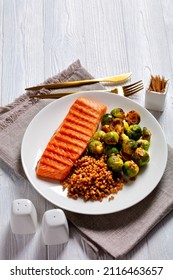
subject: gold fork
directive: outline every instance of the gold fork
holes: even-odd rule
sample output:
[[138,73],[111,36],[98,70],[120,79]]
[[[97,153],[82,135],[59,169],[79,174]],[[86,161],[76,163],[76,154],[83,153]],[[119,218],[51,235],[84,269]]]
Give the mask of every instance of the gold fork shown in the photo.
[[[111,90],[87,90],[83,92],[99,91],[109,92],[121,95],[121,96],[125,96],[127,97],[132,95],[138,92],[144,88],[142,80],[141,80],[137,82],[129,85],[123,86],[118,86]],[[47,99],[57,99],[66,95],[73,94],[78,92],[82,92],[83,91],[76,91],[74,92],[63,92],[55,93],[45,94],[31,95],[30,98]]]

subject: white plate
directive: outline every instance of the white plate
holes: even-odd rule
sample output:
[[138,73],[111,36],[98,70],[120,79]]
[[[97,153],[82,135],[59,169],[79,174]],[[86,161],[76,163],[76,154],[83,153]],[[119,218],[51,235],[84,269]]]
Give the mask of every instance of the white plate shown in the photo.
[[[153,116],[144,108],[132,100],[113,94],[106,93],[102,91],[96,92],[82,92],[72,95],[64,97],[51,103],[39,112],[33,119],[26,130],[22,143],[21,151],[22,163],[26,174],[33,187],[46,199],[57,206],[70,211],[85,214],[107,214],[123,210],[134,205],[149,195],[159,182],[165,170],[167,161],[167,146],[163,132],[159,124]],[[108,112],[115,107],[122,107],[126,112],[133,109],[139,112],[141,116],[140,126],[146,126],[151,131],[152,135],[150,151],[151,160],[145,169],[139,174],[134,182],[129,185],[125,185],[122,191],[121,191],[116,195],[114,200],[110,201],[106,198],[101,202],[90,202],[92,201],[85,202],[81,199],[75,200],[67,197],[67,192],[62,190],[62,186],[57,182],[53,182],[47,181],[37,178],[35,171],[36,164],[54,132],[65,117],[70,107],[79,96],[85,96],[104,104],[108,107]]]

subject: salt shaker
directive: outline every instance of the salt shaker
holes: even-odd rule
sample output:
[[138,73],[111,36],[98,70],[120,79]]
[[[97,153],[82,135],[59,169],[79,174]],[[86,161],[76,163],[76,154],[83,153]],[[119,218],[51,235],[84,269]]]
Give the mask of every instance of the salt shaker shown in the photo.
[[31,201],[27,199],[17,199],[13,201],[11,209],[11,215],[10,219],[11,229],[14,234],[31,234],[35,233],[37,225],[37,215],[35,207]]
[[57,245],[65,243],[67,243],[69,238],[69,229],[68,224],[64,211],[60,209],[52,209],[45,212],[42,219],[42,233],[43,241],[45,245]]

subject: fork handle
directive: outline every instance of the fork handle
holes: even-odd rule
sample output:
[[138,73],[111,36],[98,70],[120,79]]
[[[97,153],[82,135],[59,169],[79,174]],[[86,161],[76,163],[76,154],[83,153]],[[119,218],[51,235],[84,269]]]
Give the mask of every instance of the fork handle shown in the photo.
[[29,98],[33,98],[44,99],[57,99],[67,95],[74,94],[78,92],[64,92],[62,93],[48,94],[34,95],[29,96]]
[[[33,98],[44,99],[57,99],[67,95],[74,94],[79,92],[83,92],[81,91],[76,91],[74,92],[69,92],[57,93],[43,94],[33,95],[29,96],[29,98]],[[95,91],[102,92],[112,92],[109,90],[94,90],[95,93]],[[83,91],[86,92],[91,92],[91,90],[87,90],[89,91]]]

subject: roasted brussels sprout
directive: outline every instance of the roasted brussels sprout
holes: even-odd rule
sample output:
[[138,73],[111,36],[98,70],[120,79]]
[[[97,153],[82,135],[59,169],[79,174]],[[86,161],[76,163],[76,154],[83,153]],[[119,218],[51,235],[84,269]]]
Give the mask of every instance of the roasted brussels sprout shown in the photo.
[[111,121],[109,127],[110,125],[110,129],[111,131],[115,131],[119,134],[123,133],[124,131],[124,127],[123,120],[120,118],[113,118]]
[[139,172],[139,166],[132,160],[128,160],[130,161],[127,161],[124,163],[122,168],[124,175],[128,176],[130,178],[136,177]]
[[120,172],[122,170],[123,162],[123,161],[119,155],[115,156],[117,155],[113,155],[109,157],[107,161],[107,166],[110,168],[115,172]]
[[93,138],[95,140],[97,140],[103,142],[104,140],[105,132],[102,130],[98,130],[94,133]]
[[132,139],[128,139],[130,140],[124,141],[122,143],[122,152],[126,153],[124,154],[132,155],[134,151],[136,148],[136,141]]
[[124,153],[121,149],[120,153],[121,157],[124,162],[127,161],[132,160],[132,154],[128,154]]
[[148,151],[150,146],[150,142],[147,140],[143,139],[139,139],[139,141],[138,139],[136,143],[137,145],[137,149],[139,147],[147,151]]
[[130,125],[126,132],[126,133],[129,137],[130,138],[136,140],[137,140],[141,137],[142,131],[141,127],[137,124],[133,124],[135,125]]
[[113,144],[111,145],[116,144],[117,144],[119,140],[119,136],[117,132],[115,131],[109,131],[111,132],[107,132],[104,137],[104,140],[106,144],[111,144],[109,145]]
[[110,125],[104,125],[103,127],[102,125],[102,130],[107,133],[107,132],[112,131],[110,129]]
[[133,159],[138,165],[140,167],[145,165],[148,164],[148,163],[150,159],[150,157],[147,151],[141,148],[137,148],[133,154],[132,159],[133,157]]
[[119,118],[124,119],[125,117],[125,113],[123,109],[121,108],[115,108],[111,111],[111,115],[115,118]]
[[132,110],[130,111],[126,114],[125,120],[129,123],[127,124],[132,125],[137,124],[139,123],[141,118],[140,117],[139,113],[137,111],[133,110]]
[[112,115],[108,113],[104,115],[103,116],[101,122],[102,126],[107,125],[109,125],[112,119]]
[[131,139],[124,133],[123,132],[120,136],[119,142],[121,143],[129,141]]
[[124,121],[123,126],[124,126],[124,130],[125,132],[129,129],[129,125],[127,121]]
[[147,127],[143,127],[142,134],[142,139],[144,139],[148,141],[152,140],[151,139],[151,133],[148,129]]
[[103,150],[104,150],[104,146],[100,141],[92,139],[93,140],[90,140],[88,144],[88,148],[89,152],[91,152],[93,154],[98,155],[102,154]]
[[117,147],[109,145],[107,145],[104,150],[103,153],[107,155],[108,156],[115,155],[119,154],[119,149],[118,151]]

